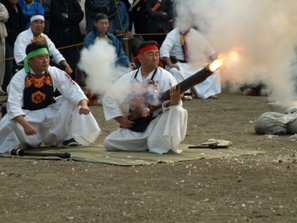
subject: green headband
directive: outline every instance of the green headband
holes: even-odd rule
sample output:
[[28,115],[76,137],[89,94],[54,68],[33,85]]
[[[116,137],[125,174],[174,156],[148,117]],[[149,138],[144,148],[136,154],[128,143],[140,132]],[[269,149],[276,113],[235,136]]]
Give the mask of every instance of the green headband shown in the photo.
[[38,49],[34,51],[30,52],[24,60],[24,67],[27,74],[30,70],[29,64],[28,63],[28,59],[32,58],[36,56],[44,54],[48,54],[48,52],[47,48],[42,48]]

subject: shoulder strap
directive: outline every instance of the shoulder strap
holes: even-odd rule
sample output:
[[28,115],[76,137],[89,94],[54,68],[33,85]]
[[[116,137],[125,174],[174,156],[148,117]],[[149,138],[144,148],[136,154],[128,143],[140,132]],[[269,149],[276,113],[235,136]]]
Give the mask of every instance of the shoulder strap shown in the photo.
[[[157,68],[155,68],[154,72],[151,78],[152,82],[154,78],[157,71]],[[139,71],[139,69],[138,69],[135,74],[134,77],[135,80]]]
[[157,68],[155,68],[154,72],[151,78],[152,82],[154,78],[157,71]]
[[139,71],[139,69],[138,69],[135,74],[134,77],[135,80]]

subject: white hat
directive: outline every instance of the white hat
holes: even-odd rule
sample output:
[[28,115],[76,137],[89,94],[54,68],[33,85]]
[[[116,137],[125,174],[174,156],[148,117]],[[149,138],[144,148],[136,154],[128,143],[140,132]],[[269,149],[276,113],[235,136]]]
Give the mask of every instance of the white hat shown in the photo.
[[30,22],[34,21],[35,20],[39,20],[37,19],[44,21],[45,21],[44,16],[42,15],[33,15],[30,20]]

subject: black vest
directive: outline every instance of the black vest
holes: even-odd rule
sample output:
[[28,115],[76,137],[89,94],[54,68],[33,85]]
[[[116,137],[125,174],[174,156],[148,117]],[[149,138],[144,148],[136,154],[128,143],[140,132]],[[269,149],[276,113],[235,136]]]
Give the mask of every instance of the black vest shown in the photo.
[[[153,117],[153,113],[150,112],[146,117],[141,117],[135,121],[135,123],[132,128],[129,129],[136,132],[143,132],[145,131],[147,127],[150,123],[155,117]],[[150,81],[153,85],[154,81],[155,80],[153,80],[157,71],[157,68],[156,68],[150,80]],[[144,99],[148,96],[144,91],[144,95],[142,95],[140,96],[144,98]],[[136,71],[134,78],[135,80],[137,76],[139,70]],[[130,112],[132,112],[134,111],[130,109]],[[131,108],[131,104],[129,107]],[[132,100],[133,102],[133,99]]]
[[41,77],[37,77],[37,76],[33,74],[30,74],[26,77],[25,82],[25,88],[23,94],[24,102],[23,109],[31,110],[35,110],[42,109],[47,107],[54,102],[54,97],[53,99],[54,91],[54,90],[51,77],[49,74],[45,74]]

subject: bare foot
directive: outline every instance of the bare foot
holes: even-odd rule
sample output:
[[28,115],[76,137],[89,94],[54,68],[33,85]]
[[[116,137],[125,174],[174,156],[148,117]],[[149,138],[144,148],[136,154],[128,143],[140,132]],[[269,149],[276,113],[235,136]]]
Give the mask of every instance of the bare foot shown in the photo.
[[213,95],[209,97],[207,98],[209,99],[218,99],[218,96],[217,95]]

